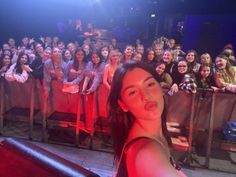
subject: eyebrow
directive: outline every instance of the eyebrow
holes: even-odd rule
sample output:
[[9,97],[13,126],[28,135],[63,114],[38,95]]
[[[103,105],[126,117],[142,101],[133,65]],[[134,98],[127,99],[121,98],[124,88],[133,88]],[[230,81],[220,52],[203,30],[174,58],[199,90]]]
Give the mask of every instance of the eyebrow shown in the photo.
[[[143,80],[143,84],[144,83],[150,79],[154,79],[154,77],[153,76],[149,76]],[[121,91],[124,92],[130,88],[134,87],[134,85],[130,85],[128,86],[124,89]]]

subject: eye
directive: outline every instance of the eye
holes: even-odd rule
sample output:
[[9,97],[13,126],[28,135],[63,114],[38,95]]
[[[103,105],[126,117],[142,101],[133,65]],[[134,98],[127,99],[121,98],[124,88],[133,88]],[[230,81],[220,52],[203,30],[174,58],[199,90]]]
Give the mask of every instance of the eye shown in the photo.
[[150,83],[149,82],[147,86],[149,87],[151,87],[155,86],[156,83],[155,82],[151,82]]
[[128,92],[128,96],[134,96],[136,94],[136,90],[133,90]]

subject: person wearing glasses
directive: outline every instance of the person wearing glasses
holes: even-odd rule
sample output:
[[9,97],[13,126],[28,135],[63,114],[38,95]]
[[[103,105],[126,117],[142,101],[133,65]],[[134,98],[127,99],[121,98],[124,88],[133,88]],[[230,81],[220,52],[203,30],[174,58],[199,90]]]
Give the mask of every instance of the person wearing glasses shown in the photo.
[[169,94],[169,95],[173,95],[173,94],[178,92],[180,90],[185,90],[189,92],[195,93],[196,92],[196,88],[197,86],[195,82],[195,77],[189,70],[187,61],[183,60],[182,60],[178,62],[177,67],[177,71],[173,76],[173,84],[170,89]]

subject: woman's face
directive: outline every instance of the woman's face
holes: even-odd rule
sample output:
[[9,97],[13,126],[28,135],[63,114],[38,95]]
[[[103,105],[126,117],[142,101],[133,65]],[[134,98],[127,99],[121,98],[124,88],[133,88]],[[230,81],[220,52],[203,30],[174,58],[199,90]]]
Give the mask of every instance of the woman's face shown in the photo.
[[10,56],[6,55],[5,56],[3,59],[3,65],[5,66],[10,64],[11,60],[10,61]]
[[195,58],[195,54],[193,52],[189,52],[186,56],[186,60],[190,63],[194,62]]
[[67,45],[67,49],[73,53],[74,52],[76,48],[74,43],[70,43]]
[[149,51],[147,55],[147,59],[148,61],[152,61],[154,58],[154,51],[150,50],[152,51]]
[[223,58],[217,57],[215,61],[216,65],[217,68],[220,69],[225,69],[226,68],[227,60]]
[[78,62],[82,61],[84,57],[84,53],[82,51],[78,51],[76,54],[76,58]]
[[110,57],[111,63],[118,63],[119,61],[119,57],[118,53],[114,52],[113,54],[112,52]]
[[170,51],[165,51],[163,57],[163,61],[168,64],[171,63],[172,57],[172,55]]
[[141,45],[140,44],[137,48],[137,52],[141,53],[142,55],[144,52],[144,47]]
[[25,45],[28,45],[29,41],[29,38],[25,37],[22,39],[22,43]]
[[163,92],[159,84],[150,73],[140,68],[135,68],[134,70],[128,71],[124,77],[122,84],[122,87],[120,95],[121,95],[121,99],[117,102],[121,107],[122,110],[126,112],[128,111],[132,113],[136,119],[143,119],[150,120],[159,119],[161,116],[164,107]]
[[156,72],[159,74],[157,75],[161,75],[164,71],[165,69],[165,65],[163,64],[158,65],[156,68]]
[[83,50],[86,52],[84,53],[89,53],[90,49],[89,45],[84,45]]
[[200,72],[200,73],[202,77],[203,78],[207,78],[210,74],[210,67],[208,66],[204,66],[206,67],[203,67],[201,71]]
[[60,49],[58,48],[54,48],[52,54],[52,59],[55,60],[56,59],[57,60],[61,59],[62,54]]
[[100,61],[100,59],[98,55],[97,54],[93,54],[92,56],[92,60],[94,64],[98,64]]
[[211,58],[209,54],[203,54],[201,57],[201,63],[208,64],[212,63],[211,62]]
[[27,55],[22,55],[20,59],[20,64],[24,64],[27,63],[28,59]]
[[178,72],[182,74],[186,73],[188,69],[187,62],[183,61],[180,61],[178,64]]
[[156,46],[158,47],[155,47],[154,52],[155,50],[155,53],[157,56],[162,55],[163,51],[163,50],[160,46]]
[[131,46],[127,46],[129,47],[126,47],[125,52],[124,52],[127,56],[131,56],[133,53],[133,48]]
[[71,52],[68,50],[66,50],[64,54],[65,59],[67,60],[71,60],[72,58]]
[[106,56],[107,58],[109,53],[108,49],[109,48],[102,48],[101,53],[102,56],[106,58]]
[[48,59],[51,58],[51,50],[46,49],[44,52],[44,58]]
[[137,61],[141,61],[142,60],[142,56],[141,53],[136,53],[134,57],[133,56],[133,60]]
[[59,42],[57,46],[58,46],[59,49],[63,50],[65,48],[65,44],[63,42]]
[[35,48],[36,52],[38,53],[42,53],[43,52],[43,48],[41,44],[37,44]]

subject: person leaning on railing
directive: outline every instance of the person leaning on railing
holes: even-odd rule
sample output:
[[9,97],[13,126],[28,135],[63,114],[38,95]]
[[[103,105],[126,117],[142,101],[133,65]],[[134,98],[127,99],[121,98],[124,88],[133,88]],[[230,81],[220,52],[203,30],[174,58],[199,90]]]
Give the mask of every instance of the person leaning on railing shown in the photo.
[[46,98],[47,100],[50,91],[51,87],[50,87],[52,80],[57,80],[63,82],[63,81],[65,74],[65,69],[62,60],[62,54],[61,50],[57,47],[54,47],[52,51],[52,54],[51,59],[49,59],[45,62],[44,67],[44,76],[43,80],[44,94],[44,98]]
[[16,63],[12,64],[8,70],[6,71],[5,75],[5,79],[9,81],[16,81],[20,83],[25,83],[27,81],[29,76],[28,72],[30,72],[32,71],[30,67],[29,66],[29,57],[28,55],[24,53],[20,53]]
[[236,67],[232,66],[229,62],[229,60],[227,56],[221,54],[217,56],[215,61],[216,65],[215,81],[217,86],[220,88],[225,90],[228,91],[236,93]]

